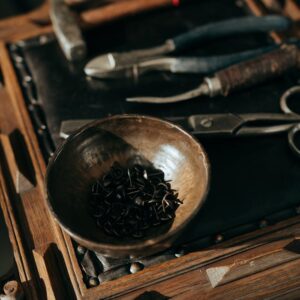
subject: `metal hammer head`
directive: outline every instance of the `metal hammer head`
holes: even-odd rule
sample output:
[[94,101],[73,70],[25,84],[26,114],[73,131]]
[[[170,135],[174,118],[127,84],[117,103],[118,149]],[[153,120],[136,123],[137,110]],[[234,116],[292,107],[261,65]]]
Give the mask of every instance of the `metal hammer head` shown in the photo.
[[60,46],[68,60],[73,61],[82,59],[85,57],[87,48],[84,40],[82,36],[78,21],[76,17],[69,7],[65,4],[64,0],[50,0],[50,16],[53,26],[53,28],[59,42]]

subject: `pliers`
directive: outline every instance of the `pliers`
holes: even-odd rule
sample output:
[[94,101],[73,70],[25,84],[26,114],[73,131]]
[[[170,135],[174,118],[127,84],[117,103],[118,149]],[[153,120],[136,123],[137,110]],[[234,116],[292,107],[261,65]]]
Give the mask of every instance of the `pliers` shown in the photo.
[[207,74],[245,60],[249,59],[272,50],[277,46],[269,46],[253,50],[227,55],[207,57],[170,57],[164,56],[171,54],[180,52],[186,50],[199,43],[218,38],[233,35],[239,35],[245,33],[279,31],[287,30],[292,23],[287,17],[273,15],[260,17],[250,16],[230,19],[204,25],[170,39],[166,40],[163,44],[152,48],[136,50],[120,53],[107,53],[99,56],[88,62],[84,69],[86,75],[99,78],[116,78],[131,75],[136,75],[153,70],[160,70],[169,71],[175,73],[196,73]]

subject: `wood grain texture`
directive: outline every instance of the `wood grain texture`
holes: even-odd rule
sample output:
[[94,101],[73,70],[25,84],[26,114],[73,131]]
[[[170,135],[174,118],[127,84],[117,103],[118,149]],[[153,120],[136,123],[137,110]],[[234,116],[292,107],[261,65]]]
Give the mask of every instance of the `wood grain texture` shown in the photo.
[[[19,221],[15,213],[15,209],[13,203],[10,198],[11,194],[5,178],[4,164],[3,161],[0,164],[0,200],[1,208],[3,212],[5,221],[8,229],[9,237],[13,247],[14,251],[14,256],[19,272],[20,279],[22,283],[26,283],[25,288],[24,288],[26,297],[37,299],[37,284],[34,284],[34,273],[32,269],[31,263],[28,259],[25,244],[25,240],[21,230],[22,226]],[[3,89],[1,89],[0,106],[1,106],[0,115],[0,124],[2,133],[8,133],[12,128],[9,123],[8,119],[1,119],[1,114],[3,117],[5,111],[8,113],[11,111],[6,111],[6,104],[8,103],[9,99],[7,92]],[[11,116],[12,114],[7,114]],[[3,154],[1,157],[3,158]]]
[[[288,290],[293,291],[299,283],[300,277],[300,270],[296,269],[299,264],[299,254],[287,251],[286,247],[294,242],[294,237],[288,237],[290,232],[299,232],[299,223],[296,230],[283,230],[280,236],[276,233],[269,235],[270,241],[244,251],[241,250],[237,253],[230,255],[223,255],[213,260],[209,259],[206,263],[199,265],[197,269],[184,274],[179,275],[162,282],[129,294],[119,299],[132,299],[137,296],[146,292],[153,290],[173,299],[191,299],[200,295],[204,299],[260,299],[268,297],[287,293]],[[223,268],[224,273],[218,275],[224,275],[221,282],[212,287],[211,277],[208,274],[208,270],[213,270],[217,268]],[[296,280],[290,281],[286,279],[291,276]],[[288,269],[289,274],[281,274],[286,269]],[[286,232],[287,238],[284,238]],[[253,242],[256,242],[254,238]]]
[[285,15],[290,17],[291,19],[296,21],[300,19],[300,10],[297,1],[293,0],[277,1],[279,0],[261,0],[262,5],[264,5],[267,10],[274,13],[281,13]]
[[20,280],[24,285],[24,292],[26,296],[30,299],[37,299],[38,292],[37,287],[34,283],[33,278],[34,275],[30,263],[26,254],[24,237],[23,237],[13,208],[9,199],[7,188],[4,179],[3,174],[3,170],[0,163],[0,203],[4,218],[8,231],[11,244],[14,251],[14,256],[16,264],[19,274]]
[[[111,297],[122,299],[132,299],[146,292],[155,291],[163,295],[177,299],[199,299],[199,295],[204,299],[259,299],[268,297],[272,299],[298,299],[300,282],[300,272],[298,254],[290,250],[300,231],[300,216],[284,222],[233,239],[204,250],[200,250],[170,261],[147,268],[140,272],[89,289],[85,286],[72,243],[68,235],[63,233],[47,212],[44,200],[44,175],[46,166],[40,151],[38,144],[16,75],[6,48],[6,41],[14,41],[51,31],[51,26],[37,24],[43,21],[47,24],[48,13],[46,4],[31,14],[5,20],[0,22],[0,63],[4,78],[4,89],[0,90],[0,127],[1,133],[7,135],[17,129],[21,132],[27,145],[37,180],[36,188],[19,196],[14,191],[14,186],[8,182],[12,179],[6,177],[8,164],[0,164],[0,202],[9,232],[20,277],[27,299],[37,299],[59,297],[68,298],[62,269],[56,269],[56,253],[51,250],[52,245],[56,245],[62,256],[68,278],[78,299],[95,299]],[[231,272],[225,274],[224,281],[213,288],[206,270],[228,266]],[[257,262],[255,271],[248,271],[253,265],[252,260]],[[246,2],[255,10],[254,0]],[[263,12],[257,9],[257,15]]]
[[[80,12],[77,16],[81,27],[86,28],[92,27],[119,19],[131,16],[139,13],[156,9],[163,7],[172,5],[172,0],[127,0],[125,1],[113,1],[105,5]],[[22,15],[5,19],[0,22],[0,40],[8,42],[16,41],[22,37],[22,39],[28,38],[32,36],[52,32],[52,28],[49,13],[50,0],[45,0],[43,4],[32,12]]]
[[[253,14],[259,16],[269,14],[278,14],[278,9],[279,11],[281,7],[281,13],[285,16],[289,17],[292,20],[298,22],[300,19],[300,10],[299,3],[295,0],[287,0],[283,1],[273,0],[245,0],[245,4],[250,10]],[[291,36],[299,38],[300,36],[300,30],[298,25],[294,26],[288,31],[287,36]],[[278,43],[284,40],[284,33],[278,33],[272,32],[271,35],[274,40]]]
[[7,282],[4,286],[3,289],[5,296],[0,295],[1,300],[20,300],[24,299],[24,296],[23,289],[20,283],[15,280]]
[[17,193],[22,193],[28,191],[34,187],[33,183],[30,180],[22,171],[20,167],[18,166],[18,162],[14,154],[14,150],[9,139],[9,136],[5,135],[0,135],[0,139],[2,143],[3,148],[9,167],[11,176]]
[[[82,275],[70,239],[66,234],[62,235],[60,230],[55,223],[48,219],[47,213],[43,207],[42,192],[37,192],[36,196],[39,200],[32,200],[33,195],[21,198],[26,211],[28,222],[29,232],[33,231],[32,240],[32,248],[35,252],[34,257],[38,275],[42,277],[48,294],[54,293],[53,287],[60,282],[51,283],[50,278],[60,281],[60,277],[55,277],[49,270],[39,249],[46,247],[51,241],[57,244],[62,252],[72,284],[78,298],[91,299],[122,296],[138,289],[136,295],[149,289],[155,289],[160,286],[160,293],[172,296],[179,295],[189,297],[191,293],[198,293],[205,282],[208,290],[212,290],[211,284],[205,272],[205,268],[219,261],[228,257],[234,257],[238,259],[241,254],[256,248],[270,243],[274,240],[295,236],[295,232],[299,231],[299,217],[265,229],[226,242],[209,249],[195,252],[174,260],[155,266],[147,268],[139,273],[129,275],[117,280],[106,283],[95,288],[87,289],[82,280]],[[23,100],[21,93],[19,94],[14,72],[8,77],[6,71],[12,72],[12,67],[10,63],[4,63],[4,71],[6,86],[10,87],[11,95],[6,103],[16,117],[7,122],[7,118],[0,115],[0,121],[6,119],[6,124],[3,128],[8,131],[18,127],[24,134],[34,162],[36,174],[39,178],[38,183],[39,191],[43,190],[43,174],[45,166],[37,145],[36,139]],[[37,201],[42,208],[35,210],[31,205]],[[291,288],[288,284],[282,292],[286,293]],[[36,220],[30,220],[36,214],[40,216]],[[39,226],[44,221],[48,226]],[[173,287],[169,293],[169,286]],[[11,125],[18,120],[17,124]],[[174,281],[174,285],[169,284]],[[240,289],[239,293],[244,292]]]
[[300,258],[300,254],[286,249],[287,248],[296,241],[288,239],[287,241],[284,240],[268,244],[238,256],[238,259],[234,258],[229,261],[223,261],[215,266],[214,265],[206,269],[206,273],[213,288],[245,277],[277,266]]
[[[255,0],[245,0],[243,4],[255,15],[258,16],[262,16],[266,14],[266,11],[262,9],[264,7],[262,7],[260,2]],[[282,42],[283,38],[284,37],[280,34],[276,32],[271,32],[270,35],[275,42],[278,43]]]
[[[41,227],[42,230],[34,233],[33,241],[34,245],[33,250],[40,252],[40,250],[34,250],[46,246],[52,240],[57,243],[62,251],[74,289],[78,289],[77,293],[78,297],[82,297],[88,299],[94,299],[100,296],[104,298],[125,294],[137,289],[143,290],[152,285],[162,284],[163,288],[161,292],[164,293],[168,290],[168,285],[170,280],[176,279],[177,294],[191,293],[192,290],[198,290],[197,281],[204,282],[208,285],[207,289],[211,289],[211,285],[203,268],[219,260],[228,256],[232,257],[237,256],[241,253],[269,243],[274,238],[289,235],[290,230],[292,231],[298,227],[296,225],[292,226],[293,222],[297,223],[300,220],[296,219],[283,224],[273,227],[272,230],[277,231],[270,238],[269,234],[270,228],[239,238],[207,250],[195,252],[166,263],[148,268],[141,272],[133,275],[126,276],[118,280],[108,282],[98,287],[90,289],[86,288],[82,280],[82,275],[70,240],[68,236],[64,234],[64,239],[61,239],[61,232],[54,223],[47,222],[48,227]],[[40,190],[44,187],[42,177],[45,170],[45,165],[41,157],[26,109],[24,106],[22,95],[18,93],[19,86],[13,87],[12,82],[17,83],[14,73],[9,77],[5,76],[6,86],[11,85],[10,91],[12,95],[8,104],[12,105],[13,113],[17,108],[17,120],[22,120],[21,125],[17,125],[27,137],[27,141],[31,150],[36,155],[32,158],[35,162],[35,170],[38,177]],[[51,290],[54,285],[49,280],[50,277],[42,254],[34,254],[37,266],[38,273],[43,275],[43,280],[47,284],[46,289],[48,294],[51,294]],[[33,228],[39,227],[40,222],[46,221],[37,219],[30,222],[31,231],[37,231]],[[31,203],[32,201],[24,199],[23,202],[28,210],[32,210]],[[184,286],[178,285],[178,280],[182,275],[187,281],[183,281]],[[13,67],[9,64],[5,64],[4,75]],[[40,214],[44,216],[43,209],[35,210],[35,214]],[[49,232],[49,225],[53,224],[52,231]],[[47,233],[47,237],[43,239],[43,233]],[[5,128],[9,130],[10,126],[7,124]],[[28,142],[28,136],[33,137]],[[67,244],[67,248],[64,247],[65,240]],[[42,194],[39,193],[40,203]],[[288,230],[282,228],[290,226]],[[257,238],[259,234],[261,237]],[[6,83],[10,80],[9,84]]]
[[84,26],[93,26],[109,22],[143,12],[155,9],[166,6],[170,6],[173,2],[170,0],[129,0],[125,1],[115,1],[108,5],[93,9],[82,12],[80,16],[80,20]]
[[33,11],[29,13],[22,15],[5,19],[0,22],[0,40],[5,41],[9,41],[13,40],[22,34],[25,38],[28,34],[30,36],[32,31],[37,34],[43,30],[44,30],[44,27],[47,27],[47,31],[52,29],[51,28],[49,20],[48,11],[49,5],[47,0],[42,5]]
[[299,4],[294,0],[286,0],[285,3],[284,10],[285,14],[289,16],[292,20],[299,21],[300,19],[300,11]]
[[[41,278],[43,283],[38,280],[32,284],[39,289],[39,293],[43,294],[48,293],[52,289],[52,284],[49,280],[48,274],[42,267],[37,267],[43,264],[39,256],[32,255],[31,251],[42,248],[52,243],[56,243],[60,236],[57,232],[56,224],[50,216],[45,204],[43,192],[44,188],[43,182],[42,167],[45,171],[45,166],[41,153],[37,154],[40,155],[38,160],[33,148],[38,149],[38,145],[28,114],[27,117],[27,126],[24,125],[23,113],[27,113],[25,106],[19,106],[15,99],[22,99],[22,95],[15,76],[5,45],[1,44],[0,49],[1,67],[4,79],[7,96],[3,101],[3,109],[7,112],[11,110],[12,114],[8,120],[6,115],[0,113],[0,124],[4,123],[3,130],[8,134],[17,129],[23,134],[25,142],[26,143],[36,176],[37,184],[35,188],[22,194],[18,199],[11,193],[7,195],[8,201],[17,201],[18,205],[18,209],[12,207],[12,213],[18,220],[22,227],[22,235],[27,239],[21,244],[28,250],[19,257],[24,261],[31,257],[30,268],[31,269],[27,278],[27,282],[31,283],[35,274],[35,278]],[[3,180],[3,185],[9,185],[7,178]],[[30,139],[27,131],[31,129],[32,135]],[[1,121],[1,115],[6,120]],[[56,282],[63,284],[59,280]],[[23,100],[21,101],[25,105]]]
[[[197,282],[200,280],[199,286],[202,286],[204,281],[208,284],[208,289],[212,289],[211,285],[205,271],[208,266],[215,266],[214,263],[224,260],[224,264],[228,262],[224,259],[229,259],[243,260],[252,253],[260,253],[260,249],[271,249],[280,242],[284,246],[295,238],[300,229],[300,218],[298,217],[279,224],[275,226],[233,239],[205,250],[195,252],[159,265],[147,268],[140,272],[120,278],[120,279],[105,283],[97,287],[90,289],[86,289],[83,285],[82,290],[84,298],[89,299],[95,299],[96,295],[101,295],[101,298],[114,297],[118,296],[122,299],[131,299],[145,292],[153,289],[169,297],[174,297],[180,289],[182,294],[191,290],[191,286],[197,286]],[[138,292],[130,293],[133,289],[138,289]],[[128,298],[123,295],[129,293]],[[290,286],[287,285],[287,291]]]

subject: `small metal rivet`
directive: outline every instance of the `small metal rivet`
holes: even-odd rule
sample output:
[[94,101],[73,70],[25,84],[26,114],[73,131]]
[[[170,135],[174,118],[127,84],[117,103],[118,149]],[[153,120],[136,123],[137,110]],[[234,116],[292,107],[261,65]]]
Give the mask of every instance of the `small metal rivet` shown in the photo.
[[130,271],[132,274],[136,273],[141,270],[143,269],[143,265],[141,263],[135,262],[133,263],[132,263],[130,267]]
[[32,81],[32,77],[30,75],[26,75],[23,79],[25,83],[27,83]]
[[89,280],[89,286],[93,287],[98,285],[99,283],[98,279],[96,278],[91,277]]
[[206,118],[205,118],[201,120],[200,123],[202,126],[206,128],[210,128],[213,124],[213,123],[212,119]]
[[185,251],[183,249],[179,249],[181,250],[176,251],[175,255],[174,253],[175,257],[177,257],[177,258],[182,256],[185,255]]
[[48,37],[45,35],[41,35],[43,36],[40,36],[39,40],[40,44],[44,44],[48,42]]
[[16,44],[18,45],[16,46],[23,47],[24,47],[26,43],[24,40],[19,40]]
[[264,227],[268,226],[268,222],[266,220],[262,220],[261,222],[260,220],[259,227],[262,228],[266,228]]
[[15,56],[14,59],[17,63],[23,63],[24,59],[20,56]]
[[26,43],[25,42],[24,40],[21,40],[16,43],[18,47],[24,47]]
[[18,48],[16,44],[11,44],[9,47],[11,51],[16,51]]
[[86,251],[87,250],[83,247],[84,246],[78,245],[77,249],[77,253],[83,255]]
[[223,241],[224,237],[220,234],[218,234],[215,239],[215,242],[218,243]]
[[43,134],[43,130],[40,128],[39,127],[37,131],[38,133],[38,134],[42,135]]
[[243,1],[239,0],[236,1],[236,6],[239,7],[243,7],[244,5]]

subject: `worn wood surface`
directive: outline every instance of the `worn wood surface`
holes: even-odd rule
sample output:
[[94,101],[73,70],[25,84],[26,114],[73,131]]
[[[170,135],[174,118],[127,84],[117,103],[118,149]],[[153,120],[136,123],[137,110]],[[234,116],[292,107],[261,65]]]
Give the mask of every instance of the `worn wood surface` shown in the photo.
[[13,147],[9,138],[10,137],[6,135],[2,135],[0,138],[2,140],[2,144],[4,152],[6,156],[6,160],[9,166],[9,168],[11,172],[11,176],[17,193],[20,194],[24,192],[28,191],[34,187],[32,182],[30,182],[30,179],[22,172],[22,168],[20,166],[21,161],[18,161],[15,155],[15,150]]
[[[126,1],[113,1],[105,5],[84,10],[79,13],[74,12],[78,19],[78,24],[83,28],[92,27],[136,14],[141,12],[155,9],[166,6],[172,6],[172,0],[128,0]],[[52,30],[49,11],[50,0],[45,0],[41,6],[26,15],[22,15],[5,19],[0,22],[0,40],[7,41],[17,41],[22,35],[22,39],[28,38],[31,36],[51,32]]]
[[2,296],[0,295],[1,300],[20,300],[24,299],[24,296],[23,289],[20,283],[14,280],[8,282],[4,285],[3,289],[5,296]]
[[[275,0],[245,0],[245,2],[252,13],[259,16],[269,14],[276,14],[280,13],[288,17],[293,21],[298,22],[300,18],[300,7],[296,0],[287,0],[283,1]],[[300,37],[300,30],[298,24],[290,30],[289,35],[298,38]],[[281,42],[283,35],[279,33],[271,32],[271,37],[277,42]]]
[[[10,218],[14,217],[19,224],[22,240],[21,244],[24,250],[20,257],[22,261],[28,268],[27,278],[24,279],[26,285],[31,285],[38,294],[48,295],[52,288],[47,272],[37,272],[40,261],[33,253],[41,248],[47,248],[51,243],[56,242],[57,235],[55,232],[55,224],[50,216],[43,199],[43,178],[41,171],[42,166],[38,162],[36,155],[33,151],[33,147],[38,148],[38,145],[32,130],[31,137],[28,135],[29,129],[33,130],[27,114],[27,126],[25,125],[23,113],[27,112],[25,108],[19,107],[17,103],[12,99],[17,99],[22,95],[19,86],[15,85],[17,81],[4,44],[0,45],[1,69],[7,72],[2,71],[5,84],[4,89],[8,96],[1,99],[1,111],[7,112],[1,116],[5,118],[1,120],[0,124],[4,124],[1,131],[7,135],[11,134],[17,129],[24,138],[33,166],[36,179],[36,187],[18,194],[13,178],[13,163],[2,164],[3,172],[2,185],[7,187],[7,194],[3,194],[6,205],[11,208],[11,213]],[[1,139],[3,152],[2,159],[10,159],[11,153],[7,153],[7,138]],[[8,226],[9,231],[15,231],[17,227],[13,226]],[[39,162],[43,162],[41,157]],[[10,111],[11,115],[6,113]]]
[[[189,299],[201,294],[204,299],[260,299],[273,296],[279,297],[279,295],[286,293],[286,290],[293,290],[299,287],[300,274],[299,265],[299,253],[286,250],[287,246],[297,239],[300,227],[299,223],[290,227],[286,227],[281,230],[275,227],[273,233],[268,233],[271,229],[266,229],[260,237],[256,238],[254,232],[244,237],[246,241],[242,242],[240,237],[230,242],[225,242],[220,249],[217,245],[211,249],[197,253],[197,260],[188,266],[189,272],[176,275],[162,282],[156,283],[148,287],[143,288],[138,291],[130,293],[125,297],[120,297],[120,299],[132,299],[137,296],[148,291],[156,291],[165,296],[177,299]],[[218,267],[220,273],[212,275]],[[287,280],[290,276],[294,280]]]
[[104,7],[100,7],[96,9],[91,9],[84,12],[80,15],[80,20],[84,26],[92,26],[112,21],[121,18],[145,11],[151,10],[157,8],[166,6],[170,6],[172,2],[171,0],[129,0],[127,1],[118,1],[114,2]]
[[[48,4],[46,3],[30,14],[0,21],[0,66],[4,81],[4,86],[0,88],[0,202],[8,229],[21,282],[27,299],[72,299],[75,293],[76,298],[91,299],[114,297],[121,299],[134,299],[142,294],[162,295],[176,299],[199,299],[199,295],[204,299],[260,299],[264,298],[277,299],[298,299],[300,294],[299,242],[300,234],[300,216],[214,246],[208,249],[191,253],[179,258],[151,267],[132,275],[125,276],[117,280],[105,283],[97,287],[88,289],[83,282],[81,273],[70,238],[59,228],[47,211],[44,199],[44,175],[46,166],[39,149],[38,144],[6,46],[6,41],[15,41],[47,32],[52,30],[48,23]],[[18,157],[11,153],[10,136],[17,131],[24,140],[32,166],[35,179],[31,188],[18,190],[14,175],[18,169]],[[256,1],[247,0],[248,7],[256,14],[262,14],[263,11]],[[294,7],[295,1],[290,1],[289,7]],[[291,9],[285,8],[285,14],[291,13]],[[294,19],[298,18],[293,9]],[[273,36],[279,40],[279,36]]]

